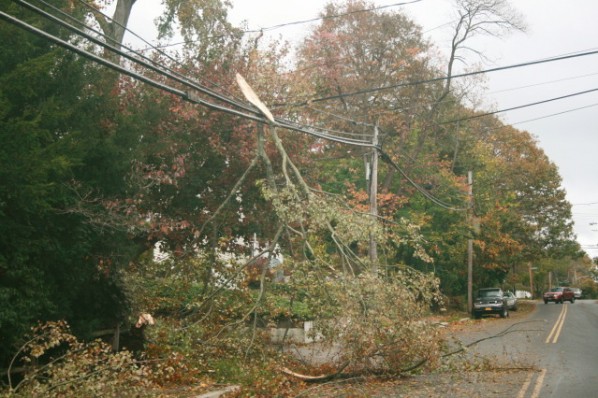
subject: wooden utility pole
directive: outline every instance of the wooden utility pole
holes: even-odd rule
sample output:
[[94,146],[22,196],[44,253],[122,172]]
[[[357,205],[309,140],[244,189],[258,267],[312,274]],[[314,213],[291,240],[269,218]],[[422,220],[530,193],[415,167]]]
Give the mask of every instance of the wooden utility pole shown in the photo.
[[534,299],[535,294],[534,294],[533,275],[532,264],[530,263],[532,262],[528,263],[529,274],[530,282],[530,287],[531,299]]
[[473,241],[472,236],[474,228],[473,223],[474,223],[473,206],[473,176],[472,171],[468,171],[468,201],[469,205],[468,216],[468,222],[470,230],[469,234],[469,238],[467,242],[467,270],[468,278],[467,285],[468,305],[467,309],[469,314],[472,314],[473,302],[473,281]]
[[[377,221],[378,212],[377,205],[377,196],[378,152],[378,125],[376,124],[374,129],[373,146],[374,146],[371,157],[371,166],[369,189],[370,212],[375,224]],[[370,241],[369,254],[371,265],[371,271],[375,276],[378,272],[378,266],[377,243],[374,234],[370,232]]]
[[[378,125],[374,126],[374,137],[372,143],[374,147],[372,150],[372,161],[370,165],[370,170],[369,177],[370,183],[369,187],[370,201],[370,213],[376,224],[378,216]],[[370,261],[372,264],[372,273],[377,274],[378,272],[378,243],[376,242],[376,238],[373,233],[370,233]]]

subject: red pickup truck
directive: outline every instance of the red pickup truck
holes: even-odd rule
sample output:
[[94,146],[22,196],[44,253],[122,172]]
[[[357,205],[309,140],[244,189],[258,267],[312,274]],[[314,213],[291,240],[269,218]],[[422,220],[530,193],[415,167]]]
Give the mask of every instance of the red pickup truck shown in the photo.
[[545,304],[551,301],[557,303],[561,303],[561,304],[565,301],[569,301],[574,304],[575,298],[574,292],[571,288],[565,287],[555,287],[549,291],[544,293],[543,297]]

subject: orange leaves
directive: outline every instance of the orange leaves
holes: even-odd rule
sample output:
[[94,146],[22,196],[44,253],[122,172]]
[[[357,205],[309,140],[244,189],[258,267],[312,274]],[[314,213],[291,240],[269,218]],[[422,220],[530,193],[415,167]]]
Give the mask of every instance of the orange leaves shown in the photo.
[[408,202],[408,198],[404,196],[398,195],[394,193],[379,193],[377,196],[379,211],[388,214],[392,214],[398,209],[404,206]]
[[[391,215],[408,202],[408,198],[404,196],[389,192],[385,193],[378,193],[377,197],[378,209],[379,214],[386,214]],[[351,183],[346,184],[348,194],[350,197],[349,202],[357,211],[364,212],[369,212],[369,194],[365,191],[356,189],[355,185]]]
[[349,202],[357,211],[367,212],[369,209],[369,194],[365,191],[356,189],[355,185],[351,183],[346,183],[347,193],[350,197]]

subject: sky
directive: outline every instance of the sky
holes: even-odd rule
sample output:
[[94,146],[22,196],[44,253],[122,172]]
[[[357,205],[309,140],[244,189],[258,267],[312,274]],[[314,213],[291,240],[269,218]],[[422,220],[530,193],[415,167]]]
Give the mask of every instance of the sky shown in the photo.
[[[573,206],[574,231],[581,246],[592,257],[598,258],[598,54],[486,74],[486,87],[479,87],[488,110],[500,110],[594,89],[597,91],[522,109],[502,113],[498,115],[504,122],[531,133],[552,162],[557,165],[568,200]],[[515,33],[502,38],[481,38],[472,43],[476,49],[484,53],[486,61],[472,55],[467,57],[467,64],[460,67],[488,69],[583,52],[598,50],[598,0],[515,0],[510,3],[522,16],[527,26],[526,33]],[[286,23],[314,19],[322,10],[328,0],[231,0],[230,20],[236,25],[245,20],[250,30],[270,27]],[[456,19],[451,0],[369,0],[375,6],[390,6],[399,3],[412,3],[386,9],[400,10],[422,27],[425,37],[433,43],[441,56],[449,49],[451,29],[447,24]],[[159,10],[160,0],[141,0],[135,5],[130,21],[130,29],[152,42],[156,33],[150,28]],[[314,24],[306,23],[268,31],[266,38],[281,38],[292,43],[298,42]]]

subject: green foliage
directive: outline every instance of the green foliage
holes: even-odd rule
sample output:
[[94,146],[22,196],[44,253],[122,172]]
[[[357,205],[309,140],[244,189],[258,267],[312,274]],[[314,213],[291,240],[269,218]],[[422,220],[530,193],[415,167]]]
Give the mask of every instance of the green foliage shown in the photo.
[[[148,333],[149,344],[147,353],[150,358],[168,358],[173,355],[180,359],[167,378],[169,383],[191,381],[183,375],[192,375],[205,382],[209,381],[239,383],[254,394],[271,385],[284,391],[292,386],[274,369],[284,364],[294,367],[296,359],[278,352],[279,345],[271,342],[270,329],[278,326],[302,328],[302,321],[314,320],[316,326],[308,337],[318,337],[322,346],[341,347],[338,357],[349,364],[346,370],[353,372],[384,372],[395,373],[416,363],[436,364],[440,350],[440,338],[434,325],[421,321],[431,308],[442,305],[437,279],[433,275],[421,273],[404,266],[388,268],[387,277],[378,277],[366,272],[356,277],[333,271],[317,259],[298,261],[288,258],[279,266],[288,277],[286,283],[274,283],[270,272],[262,272],[258,286],[253,288],[249,281],[256,276],[249,270],[254,259],[244,256],[208,256],[201,253],[190,259],[173,259],[157,262],[149,257],[129,272],[127,284],[139,310],[147,310],[159,314],[158,322]],[[287,351],[291,341],[282,342],[283,351]]]
[[584,278],[579,284],[578,282],[578,287],[582,289],[582,294],[584,299],[598,299],[598,283],[590,278]]
[[[81,334],[123,319],[127,304],[114,271],[136,251],[136,244],[128,240],[128,232],[121,221],[114,218],[105,205],[108,198],[123,194],[126,188],[124,171],[129,169],[133,148],[127,146],[134,131],[113,130],[109,122],[118,109],[113,97],[104,90],[104,74],[79,58],[4,22],[0,28],[3,37],[11,38],[0,43],[0,102],[3,106],[0,115],[0,165],[0,305],[0,363],[5,363],[17,339],[37,320],[69,319],[74,329]],[[15,15],[45,26],[46,22],[38,21],[18,8],[13,10]],[[54,25],[49,30],[61,35]],[[56,6],[63,6],[67,2],[57,2]]]
[[[101,343],[82,344],[59,324],[46,325],[21,351],[31,358],[60,347],[63,356],[49,358],[53,366],[35,370],[12,394],[72,393],[83,396],[112,396],[130,378],[132,393],[147,380],[162,385],[202,382],[240,382],[253,396],[286,395],[293,385],[279,371],[280,365],[297,366],[295,358],[278,352],[268,328],[286,320],[292,327],[308,319],[316,322],[312,337],[322,338],[319,344],[337,349],[343,372],[397,374],[415,364],[437,365],[442,342],[434,326],[421,320],[431,308],[442,307],[441,293],[462,298],[466,288],[466,240],[475,239],[475,284],[525,283],[525,263],[539,263],[538,279],[545,280],[548,271],[565,276],[571,267],[560,260],[579,253],[571,233],[571,215],[557,170],[527,133],[504,127],[497,119],[485,118],[457,126],[435,122],[475,113],[459,103],[462,93],[442,84],[396,88],[380,95],[367,92],[289,112],[295,120],[370,137],[373,124],[379,125],[387,155],[380,164],[379,219],[369,213],[363,158],[368,152],[269,128],[256,126],[221,113],[210,111],[104,70],[25,32],[0,23],[0,119],[0,359],[6,361],[20,337],[36,320],[67,319],[80,336],[127,319],[131,311],[153,313],[160,322],[148,331],[148,357],[155,364],[150,371],[134,364],[129,354],[111,355]],[[298,73],[284,74],[286,49],[275,44],[261,52],[257,44],[241,49],[241,32],[227,21],[228,0],[165,0],[165,13],[158,21],[163,36],[179,27],[188,44],[182,54],[187,75],[201,76],[219,89],[232,90],[230,69],[244,71],[259,92],[278,102],[291,94],[310,98],[347,93],[439,76],[420,28],[401,12],[358,12],[369,4],[360,0],[327,5],[322,15],[345,15],[323,19],[297,52]],[[474,232],[463,211],[467,202],[466,172],[474,171],[475,213],[482,227]],[[268,256],[282,255],[285,283],[274,283]],[[254,257],[248,236],[269,242],[262,255]],[[47,25],[6,0],[1,5],[32,22]],[[308,372],[339,371],[338,363],[303,368]],[[152,247],[157,242],[170,257],[154,262]],[[380,251],[373,263],[369,255],[371,239]],[[366,124],[340,119],[336,114],[351,115]],[[110,369],[122,364],[120,373],[95,370]],[[58,1],[56,6],[72,6],[72,2]]]
[[200,62],[203,67],[216,62],[223,63],[225,68],[240,44],[242,33],[240,29],[233,27],[227,19],[228,9],[232,6],[229,0],[164,0],[165,12],[158,20],[158,26],[161,36],[172,36],[174,26],[178,27],[188,46],[190,51]]
[[[268,293],[265,299],[265,307],[261,315],[272,321],[282,321],[289,320],[295,322],[314,320],[316,316],[306,301],[308,295],[308,291],[304,289],[298,289],[293,284],[281,283],[275,283],[268,286]],[[294,278],[290,281],[295,282]]]
[[304,284],[313,287],[307,291],[305,300],[313,309],[318,311],[312,336],[320,339],[320,349],[325,351],[329,349],[338,351],[336,356],[337,364],[344,364],[346,372],[369,373],[396,373],[418,362],[427,362],[431,367],[437,361],[440,349],[440,339],[435,326],[422,320],[432,306],[440,304],[440,298],[436,279],[405,268],[401,268],[388,278],[378,278],[367,273],[355,278],[336,277],[317,282],[318,278],[311,275],[306,275],[310,282]]

